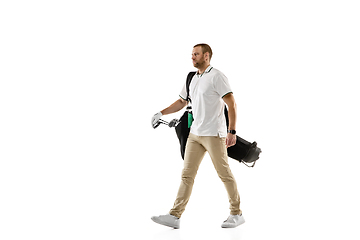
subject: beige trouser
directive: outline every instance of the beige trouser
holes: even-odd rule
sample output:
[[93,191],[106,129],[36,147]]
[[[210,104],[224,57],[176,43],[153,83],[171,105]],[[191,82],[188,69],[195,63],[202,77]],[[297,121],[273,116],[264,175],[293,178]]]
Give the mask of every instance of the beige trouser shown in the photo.
[[229,167],[227,154],[227,150],[225,144],[225,138],[221,138],[216,136],[197,136],[190,133],[187,143],[184,160],[184,167],[182,173],[182,179],[174,205],[169,213],[179,218],[181,217],[189,200],[192,190],[196,174],[200,164],[207,150],[212,160],[214,166],[227,191],[230,204],[230,214],[234,215],[241,214],[240,205],[240,199],[235,179]]

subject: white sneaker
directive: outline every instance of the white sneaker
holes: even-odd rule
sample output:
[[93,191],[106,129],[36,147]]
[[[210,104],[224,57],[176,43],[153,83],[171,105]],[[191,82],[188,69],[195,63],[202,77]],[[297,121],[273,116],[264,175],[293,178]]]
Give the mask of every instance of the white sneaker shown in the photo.
[[227,218],[228,219],[224,221],[221,226],[223,228],[234,228],[244,223],[245,221],[244,216],[243,218],[242,214],[240,215],[231,215]]
[[172,215],[168,214],[164,215],[156,216],[151,217],[152,220],[157,223],[163,225],[174,228],[175,229],[179,229],[180,227],[180,219]]

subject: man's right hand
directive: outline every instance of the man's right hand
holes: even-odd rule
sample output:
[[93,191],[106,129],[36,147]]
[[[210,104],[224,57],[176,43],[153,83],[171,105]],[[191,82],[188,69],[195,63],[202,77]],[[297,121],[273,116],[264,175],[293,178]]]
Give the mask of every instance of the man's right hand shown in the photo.
[[158,125],[158,123],[160,119],[163,115],[161,112],[159,112],[155,114],[152,118],[151,123],[153,128],[155,129]]

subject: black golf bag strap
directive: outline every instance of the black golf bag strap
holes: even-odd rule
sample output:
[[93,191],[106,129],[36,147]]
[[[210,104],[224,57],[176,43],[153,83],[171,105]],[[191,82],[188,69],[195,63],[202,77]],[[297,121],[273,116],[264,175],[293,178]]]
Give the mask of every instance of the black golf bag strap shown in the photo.
[[186,80],[186,94],[187,92],[186,100],[191,102],[191,99],[189,97],[189,92],[190,84],[194,75],[197,73],[195,72],[189,72],[189,73]]

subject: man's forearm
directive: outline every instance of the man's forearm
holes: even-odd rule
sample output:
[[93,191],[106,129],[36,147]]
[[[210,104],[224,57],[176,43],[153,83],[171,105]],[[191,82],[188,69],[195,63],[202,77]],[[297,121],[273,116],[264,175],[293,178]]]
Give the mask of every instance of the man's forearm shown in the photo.
[[171,105],[167,108],[164,109],[160,112],[164,115],[165,115],[177,112],[182,109],[187,105],[187,102],[185,100],[179,99],[176,101]]
[[236,104],[232,105],[234,106],[228,106],[228,110],[229,126],[229,130],[236,130],[236,120],[237,116],[236,109]]
[[229,125],[229,130],[236,130],[236,124],[237,112],[236,107],[237,109],[236,103],[234,97],[232,93],[230,93],[226,95],[222,98],[228,107],[228,111]]

